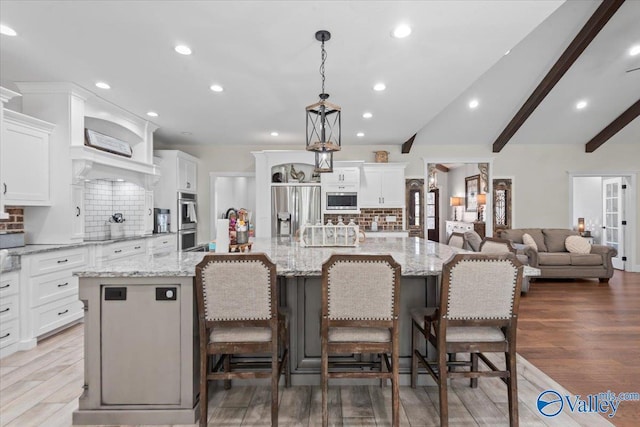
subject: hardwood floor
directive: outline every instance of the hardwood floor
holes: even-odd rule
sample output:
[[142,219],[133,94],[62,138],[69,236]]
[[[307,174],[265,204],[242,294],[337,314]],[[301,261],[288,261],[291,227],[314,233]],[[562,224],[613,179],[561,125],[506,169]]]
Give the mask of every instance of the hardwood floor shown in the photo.
[[[534,281],[527,296],[521,299],[517,348],[519,354],[574,394],[585,396],[610,390],[614,392],[640,392],[640,273],[616,272],[608,284],[592,280]],[[622,402],[612,422],[617,426],[637,426],[640,419],[640,401]]]
[[[583,396],[609,390],[616,392],[640,392],[640,368],[636,365],[640,357],[640,273],[617,273],[608,285],[592,281],[535,281],[527,296],[521,299],[518,351],[525,359],[518,359],[520,424],[524,426],[587,426],[610,425],[605,418],[595,414],[575,414],[565,411],[553,418],[544,418],[536,409],[537,396],[541,391],[552,388],[563,394],[569,392]],[[0,426],[69,426],[83,382],[83,328],[79,325],[40,342],[35,349],[15,354],[0,360]],[[460,380],[453,383],[449,402],[450,424],[462,426],[489,425],[508,425],[506,387],[496,379],[484,379],[477,390],[469,389],[467,381]],[[383,389],[376,386],[330,387],[331,425],[390,425],[390,386]],[[229,392],[214,386],[210,399],[209,426],[263,425],[269,422],[269,386],[234,386]],[[281,388],[280,425],[314,426],[320,423],[320,387],[297,386],[287,389]],[[401,387],[401,425],[438,425],[438,393],[436,387],[422,387],[415,389]],[[640,418],[640,402],[623,402],[614,418],[609,421],[618,426],[635,426]]]

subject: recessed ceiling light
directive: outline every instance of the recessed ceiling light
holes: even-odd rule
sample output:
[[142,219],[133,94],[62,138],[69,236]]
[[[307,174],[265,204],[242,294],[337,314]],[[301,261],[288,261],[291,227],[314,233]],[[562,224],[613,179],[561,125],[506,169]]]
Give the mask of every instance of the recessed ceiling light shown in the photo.
[[4,35],[11,36],[17,36],[17,32],[11,28],[3,24],[0,24],[0,33]]
[[215,84],[210,86],[210,89],[215,92],[222,92],[224,90],[222,86]]
[[275,136],[274,137],[279,135],[279,133],[274,131],[270,133],[271,136]]
[[104,82],[98,82],[94,85],[96,85],[96,87],[103,89],[109,89],[111,88],[110,85]]
[[474,109],[478,107],[479,105],[479,101],[477,99],[473,99],[468,103],[469,108]]
[[153,111],[149,111],[148,113],[147,111],[147,115],[151,117],[158,117],[158,113],[157,113]]
[[504,54],[505,56],[509,54],[510,54],[511,50],[507,50]]
[[359,132],[355,135],[358,137],[363,137],[366,135],[362,132]]
[[124,179],[121,179],[119,178],[115,180],[118,182],[124,182]]
[[631,56],[635,56],[640,54],[640,45],[633,45],[629,50],[629,55]]
[[410,29],[412,28],[407,25],[404,24],[400,25],[393,29],[392,36],[396,38],[404,38],[410,35],[412,30]]
[[373,88],[375,92],[376,91],[384,91],[386,89],[386,85],[383,83],[376,83]]
[[588,102],[584,100],[580,100],[582,101],[577,102],[575,107],[579,110],[584,109],[588,104]]
[[178,45],[175,47],[175,51],[183,55],[191,55],[192,51],[188,46],[184,45]]
[[192,135],[192,132],[186,131],[181,132],[182,135],[188,136]]
[[371,112],[367,112],[363,113],[362,117],[366,119],[372,118],[372,116],[373,116]]

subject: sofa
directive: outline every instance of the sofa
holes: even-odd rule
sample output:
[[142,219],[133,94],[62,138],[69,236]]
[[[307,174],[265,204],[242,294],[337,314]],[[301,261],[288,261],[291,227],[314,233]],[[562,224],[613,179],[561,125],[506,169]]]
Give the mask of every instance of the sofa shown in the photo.
[[[567,236],[580,236],[577,231],[566,229],[536,228],[529,228],[525,229],[508,229],[500,231],[499,237],[509,240],[517,246],[525,244],[523,235],[527,241],[524,251],[529,258],[529,265],[541,269],[540,278],[597,278],[602,282],[607,282],[613,275],[612,258],[617,255],[617,249],[607,246],[594,244],[589,246],[585,239],[573,238],[569,240],[569,249],[567,249]],[[581,251],[586,253],[578,253],[573,245],[577,241],[581,247]],[[524,235],[528,234],[530,238]]]

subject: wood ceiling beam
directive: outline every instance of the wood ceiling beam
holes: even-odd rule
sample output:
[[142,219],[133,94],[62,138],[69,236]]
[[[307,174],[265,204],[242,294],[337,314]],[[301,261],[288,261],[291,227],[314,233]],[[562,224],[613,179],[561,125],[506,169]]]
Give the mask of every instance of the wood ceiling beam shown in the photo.
[[501,151],[517,131],[540,104],[558,82],[620,7],[626,0],[604,0],[598,8],[589,19],[553,66],[498,137],[493,144],[493,152],[497,153]]
[[640,115],[640,100],[636,101],[636,102],[601,131],[585,145],[585,152],[590,153],[594,152],[598,148],[637,117]]
[[409,153],[411,149],[415,138],[417,134],[416,132],[412,137],[410,137],[407,141],[402,144],[402,148],[401,153],[405,154]]
[[449,168],[441,164],[436,164],[435,167],[438,170],[442,172],[449,172]]

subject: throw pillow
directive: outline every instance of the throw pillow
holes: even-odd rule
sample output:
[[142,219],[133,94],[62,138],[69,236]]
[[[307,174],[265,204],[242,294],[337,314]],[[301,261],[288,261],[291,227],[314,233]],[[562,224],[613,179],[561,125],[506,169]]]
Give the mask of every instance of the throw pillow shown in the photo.
[[565,241],[565,246],[567,250],[571,253],[584,254],[589,254],[591,250],[591,245],[589,241],[580,236],[568,236]]
[[482,241],[482,239],[479,234],[475,231],[473,230],[469,230],[471,231],[465,231],[464,234],[465,239],[472,251],[477,252],[479,251],[480,245]]
[[537,251],[538,249],[537,245],[535,241],[531,235],[527,233],[524,233],[522,237],[523,243],[531,247]]

